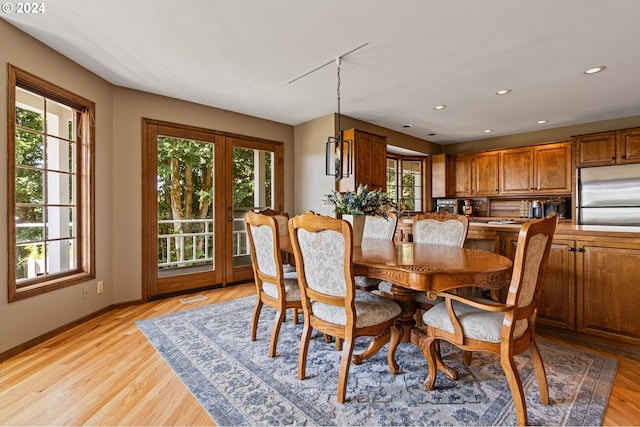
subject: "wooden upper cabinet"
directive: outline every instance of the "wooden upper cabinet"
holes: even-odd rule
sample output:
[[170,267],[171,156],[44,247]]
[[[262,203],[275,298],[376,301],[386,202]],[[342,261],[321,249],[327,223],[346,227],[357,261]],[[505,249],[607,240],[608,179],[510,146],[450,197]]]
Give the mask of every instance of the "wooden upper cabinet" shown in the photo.
[[473,156],[469,155],[459,155],[454,157],[454,174],[455,182],[454,187],[456,196],[468,196],[472,195],[472,172],[471,174]]
[[495,195],[499,193],[499,152],[488,152],[474,155],[472,161],[472,195],[476,196],[487,195]]
[[351,175],[340,180],[337,186],[340,192],[355,190],[359,184],[367,185],[370,190],[381,189],[386,192],[386,172],[387,138],[385,137],[354,129],[351,129],[343,131],[343,139],[351,141],[351,151],[350,155],[351,167]]
[[633,163],[640,163],[640,128],[622,129],[621,130],[584,135],[574,137],[576,148],[576,166],[594,166]]
[[634,129],[629,129],[618,132],[617,139],[617,157],[618,163],[636,163],[640,162],[640,128],[636,128]]
[[501,152],[500,173],[500,194],[506,195],[541,194],[566,194],[572,192],[572,173],[571,142],[566,142],[505,150]]
[[525,147],[527,148],[506,150],[501,153],[500,182],[500,194],[521,194],[533,192],[534,187],[534,147]]
[[577,154],[577,165],[584,166],[610,165],[616,163],[616,143],[617,137],[616,132],[603,133],[581,136],[575,138]]
[[456,191],[455,184],[455,165],[453,156],[446,154],[437,154],[431,156],[431,165],[432,193],[432,197],[436,198],[451,197],[455,196]]

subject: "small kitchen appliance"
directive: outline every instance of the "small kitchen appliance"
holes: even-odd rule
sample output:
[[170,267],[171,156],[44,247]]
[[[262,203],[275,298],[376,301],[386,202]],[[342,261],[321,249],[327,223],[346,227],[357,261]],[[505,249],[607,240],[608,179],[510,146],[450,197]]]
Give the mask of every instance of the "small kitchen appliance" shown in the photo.
[[542,201],[538,200],[535,200],[531,201],[530,206],[529,218],[543,218],[544,214],[544,206]]
[[458,214],[462,211],[461,207],[463,202],[462,199],[437,199],[436,204],[436,212],[445,211]]
[[464,199],[464,205],[462,206],[463,214],[467,216],[473,216],[474,210],[474,200],[472,199]]

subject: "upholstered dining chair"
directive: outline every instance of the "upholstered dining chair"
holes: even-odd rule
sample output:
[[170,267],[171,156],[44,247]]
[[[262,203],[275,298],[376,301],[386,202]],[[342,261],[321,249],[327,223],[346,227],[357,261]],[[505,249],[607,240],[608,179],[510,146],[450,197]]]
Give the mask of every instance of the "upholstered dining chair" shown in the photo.
[[[284,211],[278,211],[270,208],[266,208],[257,212],[262,215],[273,216],[278,223],[278,229],[280,237],[283,238],[289,239],[289,233],[288,226],[289,214]],[[285,272],[295,271],[295,266],[292,257],[286,252],[282,251],[283,268]]]
[[[538,303],[542,294],[544,277],[557,221],[557,213],[544,218],[525,223],[520,229],[517,244],[512,275],[505,304],[488,299],[468,297],[446,293],[437,293],[445,300],[424,313],[423,320],[427,333],[419,342],[428,364],[429,373],[424,385],[427,390],[434,390],[437,373],[437,366],[442,363],[436,344],[438,340],[445,340],[466,351],[486,351],[499,355],[513,398],[518,425],[526,425],[528,421],[525,398],[522,385],[513,356],[529,349],[540,392],[540,398],[543,404],[549,404],[548,386],[543,362],[535,340],[535,327]],[[452,375],[451,379],[455,379],[457,375]]]
[[345,401],[347,382],[356,336],[376,336],[389,330],[390,336],[387,358],[390,370],[395,375],[398,371],[398,366],[395,360],[395,352],[401,337],[401,329],[395,325],[396,318],[401,312],[401,307],[395,302],[369,292],[355,289],[352,262],[353,254],[351,225],[346,221],[308,212],[292,218],[289,223],[290,234],[299,277],[304,318],[298,362],[298,379],[303,380],[306,376],[306,365],[310,338],[313,329],[344,340],[339,371],[337,400],[340,404]]
[[252,321],[250,338],[252,342],[256,340],[258,322],[263,304],[276,308],[276,316],[273,323],[269,351],[269,357],[275,357],[279,332],[282,324],[286,317],[286,309],[293,308],[293,323],[298,324],[298,311],[302,308],[300,291],[295,270],[284,272],[279,241],[281,235],[276,217],[249,212],[245,216],[245,224],[248,237],[257,295]]
[[[389,212],[386,219],[380,216],[373,216],[369,215],[365,217],[365,222],[363,232],[363,239],[368,239],[393,240],[395,234],[398,218],[396,214]],[[355,285],[357,289],[369,291],[376,290],[381,281],[382,280],[363,276],[355,276]]]
[[[424,243],[448,246],[463,247],[468,233],[469,224],[469,220],[466,216],[444,211],[418,214],[413,217],[413,241],[419,243]],[[430,300],[425,292],[420,292],[415,295],[415,304],[418,311],[418,319],[420,319],[423,310],[427,310],[440,300]],[[380,290],[387,293],[391,293],[391,283],[387,282],[382,282],[379,286]]]

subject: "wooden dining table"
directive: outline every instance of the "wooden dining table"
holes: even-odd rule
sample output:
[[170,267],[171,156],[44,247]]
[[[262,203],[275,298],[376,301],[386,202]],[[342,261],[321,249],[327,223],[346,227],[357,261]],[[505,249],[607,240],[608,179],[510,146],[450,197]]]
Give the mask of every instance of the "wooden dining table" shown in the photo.
[[[398,242],[365,238],[360,246],[353,246],[353,275],[381,279],[392,283],[392,295],[388,296],[401,305],[402,311],[397,320],[397,325],[402,328],[402,342],[411,342],[417,346],[424,333],[422,329],[416,328],[415,313],[415,293],[420,292],[432,293],[472,287],[484,288],[496,295],[498,291],[509,283],[513,263],[507,257],[494,253],[480,250],[410,242]],[[352,359],[354,364],[359,364],[376,354],[389,341],[390,332],[373,338],[369,346],[363,353],[354,355]],[[450,378],[458,376],[455,371],[445,366],[439,359],[438,366]],[[290,239],[281,239],[281,246],[284,251],[292,252]]]

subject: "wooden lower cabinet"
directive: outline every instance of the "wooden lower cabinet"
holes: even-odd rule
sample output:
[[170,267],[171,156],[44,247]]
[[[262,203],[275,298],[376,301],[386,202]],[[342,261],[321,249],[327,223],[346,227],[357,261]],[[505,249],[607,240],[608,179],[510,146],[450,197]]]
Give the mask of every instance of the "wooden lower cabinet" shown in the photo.
[[575,245],[574,241],[555,238],[553,242],[545,275],[543,293],[538,308],[538,323],[570,330],[575,330],[575,310],[576,306],[575,291]]
[[640,259],[640,244],[611,241],[576,241],[577,331],[640,345]]

